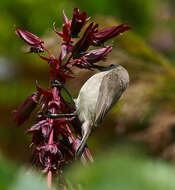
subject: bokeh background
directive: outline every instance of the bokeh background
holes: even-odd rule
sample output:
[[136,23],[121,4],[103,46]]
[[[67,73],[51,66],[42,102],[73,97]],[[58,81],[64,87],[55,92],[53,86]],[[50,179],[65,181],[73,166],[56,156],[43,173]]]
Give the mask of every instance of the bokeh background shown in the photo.
[[[31,137],[25,135],[25,131],[33,122],[32,118],[21,127],[17,127],[13,121],[13,111],[20,106],[28,95],[35,91],[35,81],[38,80],[41,86],[47,88],[49,76],[48,65],[34,54],[24,54],[29,49],[24,45],[23,41],[16,36],[14,30],[14,24],[39,36],[46,41],[49,48],[58,56],[60,39],[54,33],[51,27],[54,21],[59,29],[62,23],[62,9],[71,18],[73,8],[78,7],[81,11],[86,10],[89,16],[103,27],[111,26],[125,22],[132,26],[132,30],[114,39],[114,47],[106,62],[101,64],[113,64],[117,63],[123,65],[128,71],[130,75],[130,85],[120,102],[113,109],[108,115],[102,125],[94,133],[90,138],[88,143],[93,155],[97,155],[102,154],[105,158],[109,154],[105,151],[114,150],[117,152],[116,157],[124,154],[128,152],[137,152],[137,157],[144,155],[155,161],[162,160],[169,162],[170,166],[174,168],[175,158],[175,11],[175,0],[148,0],[144,1],[138,0],[90,0],[86,1],[68,0],[12,0],[1,0],[0,5],[0,155],[13,162],[23,166],[30,163],[31,157],[31,152],[29,148]],[[72,93],[75,98],[80,88],[87,79],[95,73],[78,69],[74,69],[75,79],[68,81],[66,85]],[[136,162],[131,159],[128,163]]]

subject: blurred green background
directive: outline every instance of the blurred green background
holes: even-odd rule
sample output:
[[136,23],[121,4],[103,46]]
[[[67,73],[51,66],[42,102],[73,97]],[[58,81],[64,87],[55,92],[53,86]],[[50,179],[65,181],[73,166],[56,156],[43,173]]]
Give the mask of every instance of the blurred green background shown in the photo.
[[[1,0],[0,7],[0,155],[13,162],[22,166],[30,163],[31,157],[31,151],[28,147],[32,137],[25,135],[25,130],[33,124],[32,118],[22,127],[18,128],[13,121],[13,110],[19,107],[28,95],[35,91],[35,81],[38,80],[41,86],[47,88],[49,76],[47,64],[35,55],[31,54],[24,54],[28,49],[20,38],[16,36],[14,30],[14,24],[39,36],[46,41],[47,46],[58,56],[60,39],[54,33],[52,27],[53,22],[56,22],[57,28],[61,27],[62,21],[62,9],[71,18],[73,8],[78,7],[81,11],[86,10],[89,17],[103,27],[110,26],[125,22],[132,26],[132,30],[114,39],[114,47],[105,64],[117,63],[122,65],[129,71],[130,77],[130,85],[120,102],[114,108],[108,115],[102,125],[94,133],[90,138],[88,142],[90,148],[94,156],[102,154],[104,166],[108,155],[107,150],[111,149],[115,150],[116,154],[112,154],[111,158],[116,166],[115,168],[127,162],[130,166],[133,161],[136,168],[140,168],[141,163],[146,164],[143,158],[138,162],[131,156],[126,156],[121,150],[138,152],[136,157],[138,158],[145,154],[149,157],[149,161],[156,164],[159,159],[170,162],[168,167],[174,167],[175,157],[175,11],[175,4],[174,0],[148,0],[144,1],[138,0],[109,0],[90,0],[86,1],[68,0],[54,0],[50,1],[44,0]],[[87,79],[94,73],[87,71],[75,69],[75,79],[67,81],[67,86],[75,98],[80,88]],[[130,167],[131,171],[123,170],[136,176],[131,183],[136,184],[140,178],[134,172],[134,168]],[[164,171],[158,169],[156,174],[151,177],[154,178],[157,174],[157,183],[161,183],[161,172]],[[127,175],[122,175],[121,179],[121,183],[127,183]],[[167,170],[164,175],[171,176],[175,175]],[[158,163],[158,167],[164,167],[164,163]],[[127,188],[123,186],[118,186],[120,190]],[[99,180],[94,176],[94,180],[92,184]],[[138,184],[138,187],[134,186],[133,189],[140,189]],[[124,160],[122,163],[118,162],[119,159]],[[85,172],[81,169],[81,173]],[[111,181],[115,179],[111,177]],[[88,189],[92,189],[91,185]],[[109,170],[112,169],[109,165]]]

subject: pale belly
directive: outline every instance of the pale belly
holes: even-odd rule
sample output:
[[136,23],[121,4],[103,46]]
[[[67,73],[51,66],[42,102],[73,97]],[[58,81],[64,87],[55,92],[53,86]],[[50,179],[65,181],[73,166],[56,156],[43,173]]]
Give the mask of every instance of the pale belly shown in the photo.
[[78,98],[76,100],[76,106],[79,117],[79,118],[81,122],[88,121],[93,123],[94,118],[95,114],[94,115],[95,111],[96,105],[99,93],[100,93],[99,90],[104,74],[105,73],[105,74],[109,71],[106,71],[106,72],[101,72],[94,75],[86,81],[86,82],[82,87],[80,90]]

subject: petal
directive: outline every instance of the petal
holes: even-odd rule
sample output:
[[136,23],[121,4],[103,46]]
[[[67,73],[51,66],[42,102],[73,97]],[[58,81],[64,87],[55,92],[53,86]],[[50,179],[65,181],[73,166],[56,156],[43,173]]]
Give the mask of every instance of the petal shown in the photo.
[[14,116],[14,121],[17,122],[18,127],[19,126],[24,123],[27,119],[29,119],[31,113],[35,108],[40,98],[40,93],[38,92],[36,92],[34,93],[26,99],[24,103],[19,109],[15,111]]
[[93,31],[94,27],[93,26],[93,21],[92,24],[91,22],[85,31],[82,37],[75,45],[73,49],[73,57],[76,58],[80,57],[80,55],[81,53],[86,51],[92,43]]
[[104,59],[106,55],[112,51],[112,46],[106,46],[106,47],[94,50],[93,50],[89,52],[83,56],[84,58],[87,62],[92,64]]
[[114,26],[102,29],[103,30],[100,30],[94,34],[94,45],[99,45],[116,36],[122,33],[131,29],[131,27],[124,24],[122,24],[118,26]]
[[45,90],[40,87],[38,83],[38,81],[36,81],[36,87],[39,93],[48,98],[51,98],[52,96],[52,92],[51,94],[50,90]]
[[45,120],[41,120],[43,121],[40,121],[34,125],[29,129],[25,132],[28,134],[33,133],[35,132],[37,132],[42,128],[40,127],[48,121]]
[[63,38],[64,36],[64,34],[63,33],[58,31],[55,26],[55,23],[53,23],[54,32],[59,35],[59,36]]
[[69,25],[69,21],[63,9],[63,18],[64,24]]

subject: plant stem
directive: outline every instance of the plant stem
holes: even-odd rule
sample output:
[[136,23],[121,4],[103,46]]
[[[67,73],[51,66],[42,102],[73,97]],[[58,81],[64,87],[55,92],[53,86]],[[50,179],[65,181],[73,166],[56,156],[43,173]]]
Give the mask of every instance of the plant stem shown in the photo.
[[49,189],[51,190],[52,188],[52,171],[50,169],[47,175],[47,184]]
[[[52,173],[51,168],[48,172],[47,176],[47,180],[48,188],[51,190],[52,188]],[[53,132],[54,134],[53,128],[50,134],[48,144],[50,144],[48,145],[53,144]],[[51,165],[52,160],[51,155],[49,159],[50,163]]]
[[53,144],[53,132],[54,134],[53,128],[50,134],[48,143],[49,145]]

